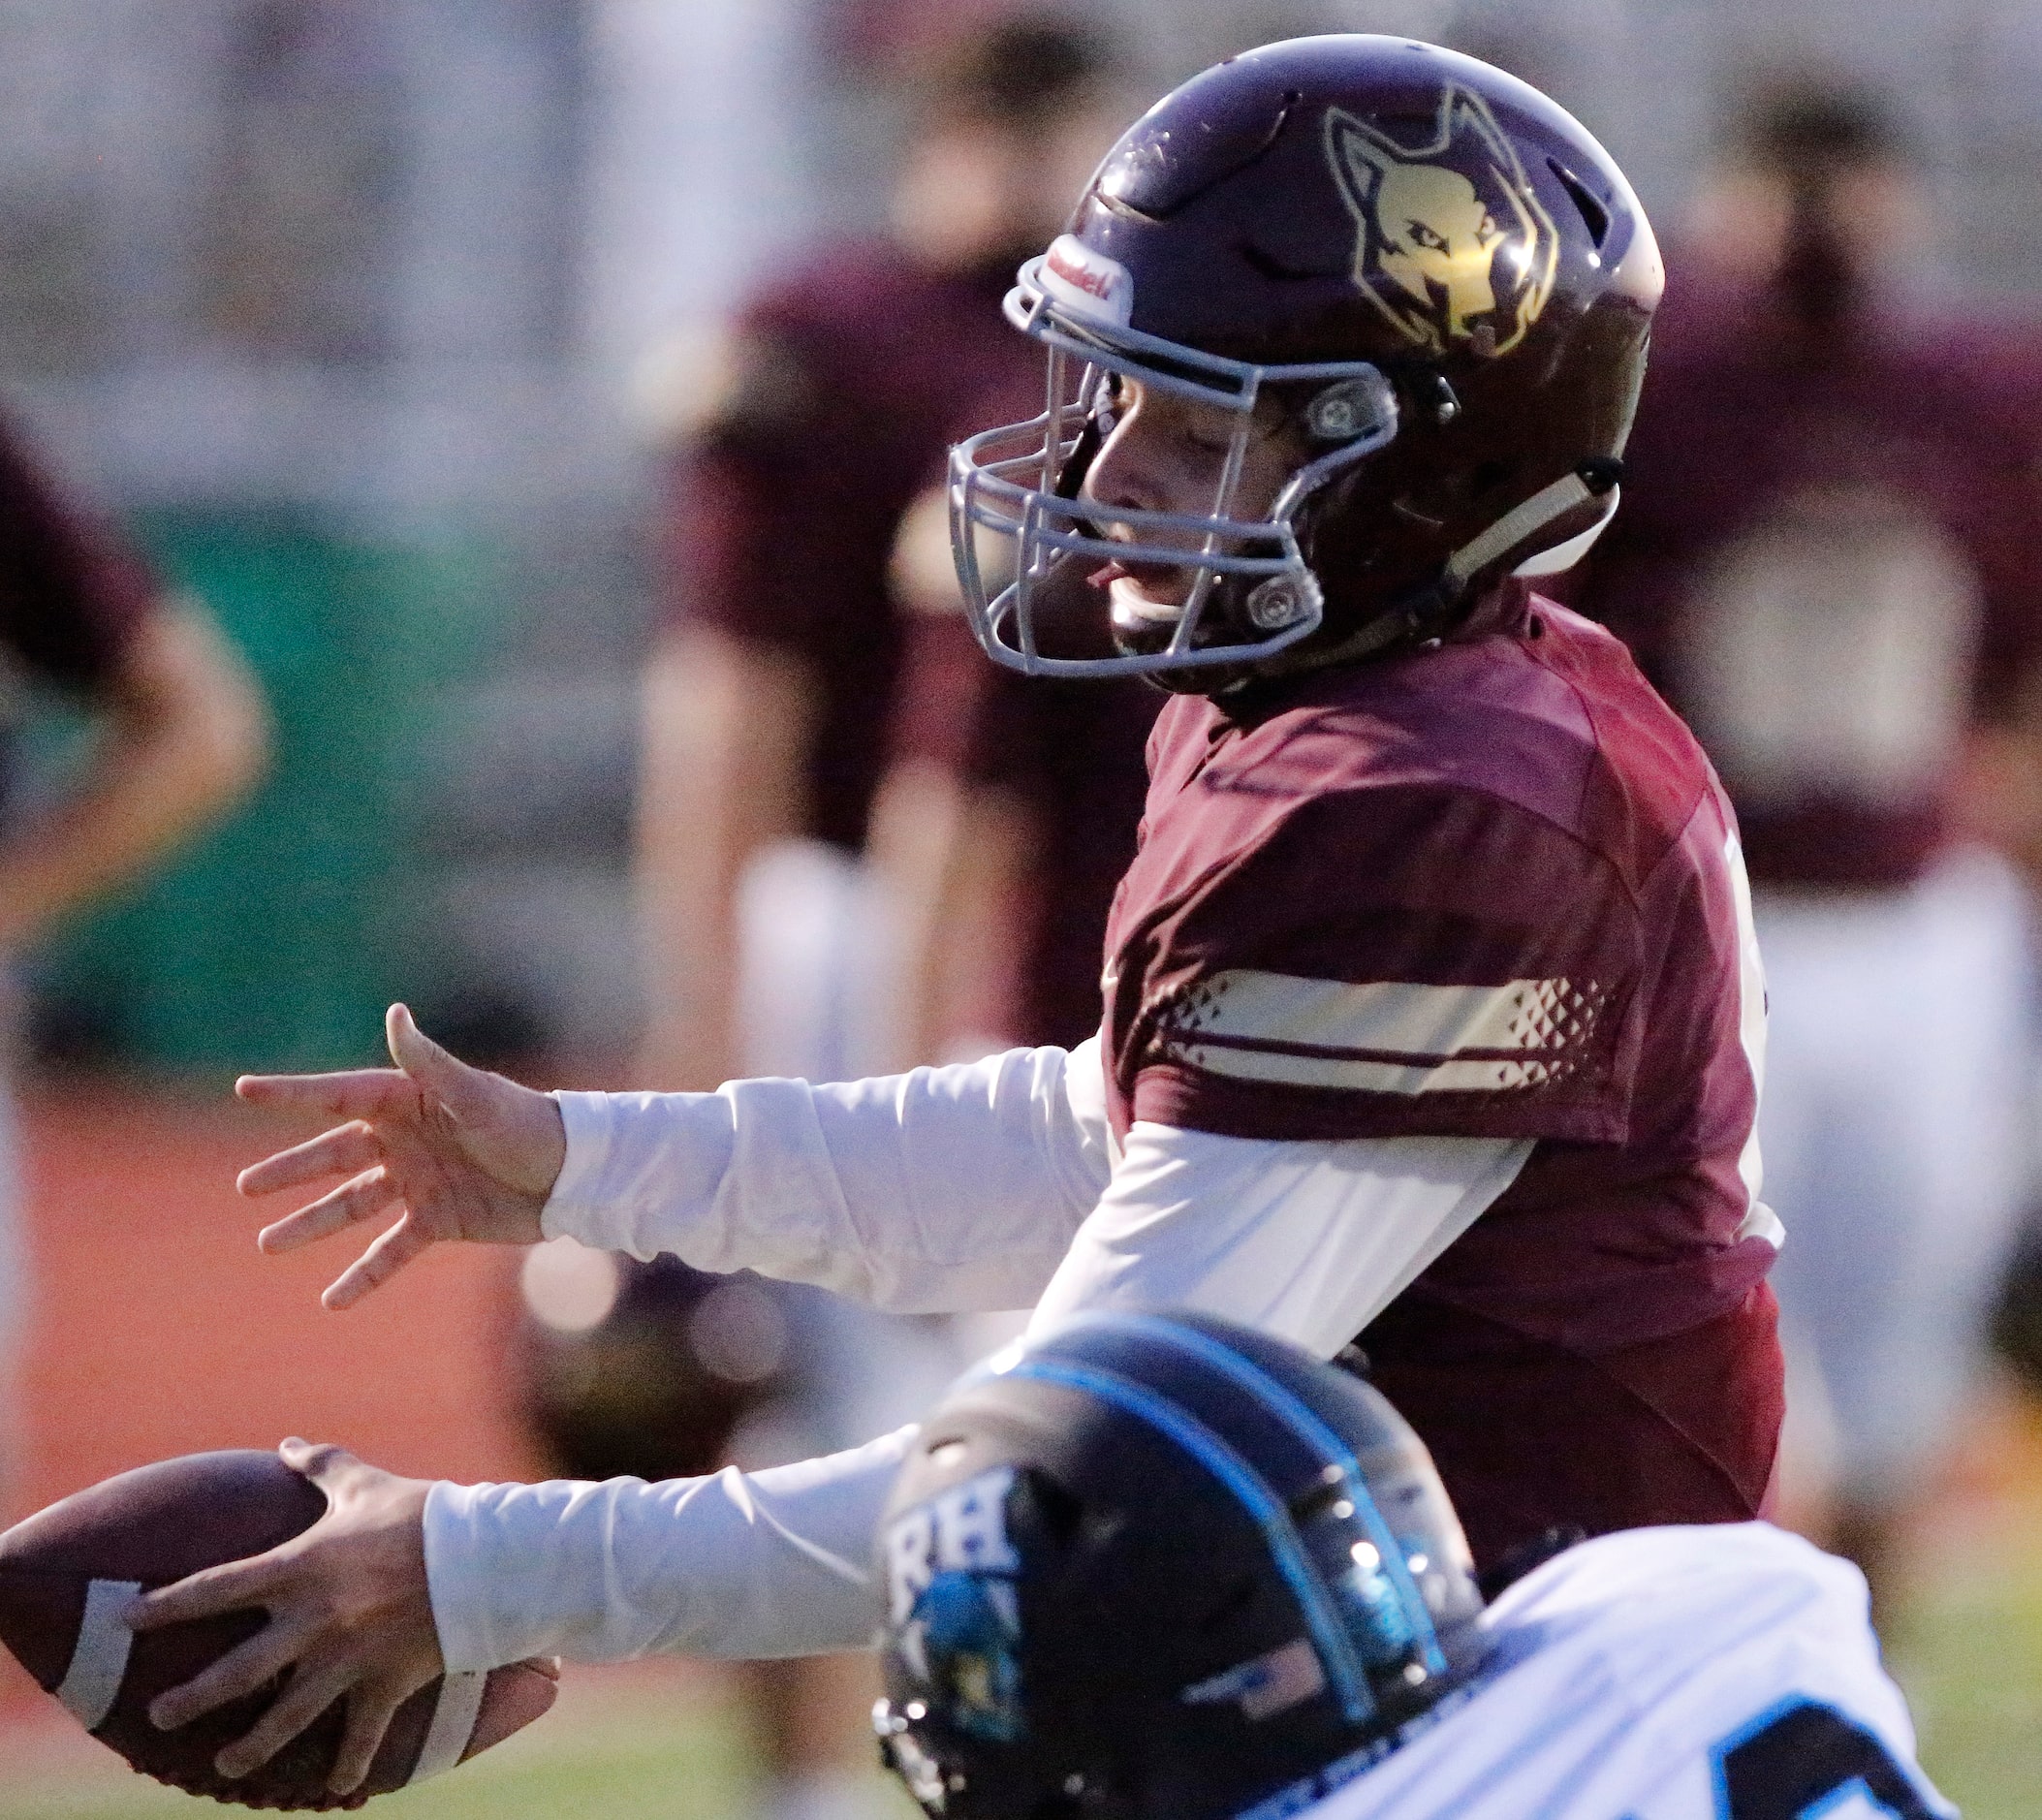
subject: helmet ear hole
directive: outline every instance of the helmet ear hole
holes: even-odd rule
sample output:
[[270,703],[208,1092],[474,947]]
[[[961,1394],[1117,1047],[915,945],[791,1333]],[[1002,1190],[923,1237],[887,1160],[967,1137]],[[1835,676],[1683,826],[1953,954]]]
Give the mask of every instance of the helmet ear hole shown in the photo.
[[1313,441],[1331,443],[1350,442],[1362,436],[1394,432],[1398,414],[1395,388],[1380,372],[1372,372],[1325,386],[1306,402],[1303,414],[1304,427]]

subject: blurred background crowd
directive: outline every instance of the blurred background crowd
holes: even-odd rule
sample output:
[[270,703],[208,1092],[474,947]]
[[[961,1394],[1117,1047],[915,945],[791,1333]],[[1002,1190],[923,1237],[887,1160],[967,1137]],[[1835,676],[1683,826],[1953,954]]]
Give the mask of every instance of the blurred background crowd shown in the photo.
[[[416,1472],[669,1475],[848,1443],[908,1415],[993,1333],[874,1320],[821,1297],[550,1247],[331,1339],[306,1287],[236,1289],[227,1351],[192,1340],[219,1239],[254,1228],[218,1191],[262,1142],[209,1098],[230,1072],[368,1061],[393,997],[453,1049],[540,1083],[703,1089],[748,1072],[838,1078],[1090,1033],[1106,902],[1133,843],[1152,694],[1136,684],[1018,683],[981,659],[959,615],[937,485],[950,440],[1031,409],[1036,359],[997,313],[1016,263],[1047,242],[1114,133],[1158,93],[1230,49],[1316,29],[1406,32],[1475,52],[1548,89],[1609,144],[1661,230],[1671,279],[1617,525],[1565,595],[1618,631],[1705,740],[1739,805],[1773,989],[1765,1141],[1793,1371],[1783,1516],[1860,1560],[1931,1725],[1926,1762],[1977,1813],[2031,1811],[2042,1770],[2042,1554],[2008,1539],[2042,1504],[2024,1374],[2042,1374],[2042,1256],[2026,1229],[2041,1094],[2033,960],[2042,835],[2042,10],[2023,0],[1091,0],[1080,10],[975,0],[5,0],[0,24],[0,640],[5,651],[0,945],[25,1115],[0,1249],[13,1514],[152,1453],[270,1441],[276,1392],[309,1357],[357,1397],[286,1414]],[[840,1820],[890,1797],[853,1765],[862,1669],[842,1663],[749,1670],[722,1710],[757,1772],[716,1784],[775,1820]],[[0,1698],[0,1814],[76,1812],[5,1751],[33,1703]],[[722,1811],[670,1767],[645,1771],[645,1813]],[[1951,1644],[1977,1596],[1998,1627],[1990,1676]],[[2011,1702],[2018,1723],[1979,1733],[1978,1700]]]

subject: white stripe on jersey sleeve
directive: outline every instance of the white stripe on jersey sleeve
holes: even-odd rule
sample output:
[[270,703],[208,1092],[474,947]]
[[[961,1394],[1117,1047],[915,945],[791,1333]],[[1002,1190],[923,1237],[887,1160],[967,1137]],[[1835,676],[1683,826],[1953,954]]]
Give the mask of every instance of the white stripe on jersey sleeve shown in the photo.
[[1248,969],[1218,973],[1172,1008],[1164,1038],[1175,1055],[1205,1072],[1272,1083],[1415,1095],[1432,1091],[1508,1090],[1546,1081],[1591,1040],[1608,991],[1602,985],[1566,979],[1515,980],[1498,985],[1435,985],[1408,982],[1344,983]]
[[1552,1074],[1551,1064],[1537,1060],[1450,1060],[1429,1065],[1397,1064],[1366,1059],[1215,1047],[1199,1044],[1172,1044],[1169,1052],[1201,1072],[1270,1083],[1418,1096],[1427,1092],[1505,1090],[1542,1083]]

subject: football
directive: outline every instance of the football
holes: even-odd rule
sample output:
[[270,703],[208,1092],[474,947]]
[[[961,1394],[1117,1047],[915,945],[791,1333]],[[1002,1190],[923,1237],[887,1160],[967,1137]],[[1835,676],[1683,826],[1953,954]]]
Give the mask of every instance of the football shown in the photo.
[[448,1769],[524,1727],[553,1704],[557,1670],[551,1662],[524,1662],[482,1674],[446,1675],[417,1692],[398,1710],[363,1784],[344,1798],[324,1787],[343,1732],[343,1708],[337,1703],[260,1771],[237,1780],[223,1779],[212,1767],[215,1753],[248,1730],[283,1684],[281,1680],[171,1732],[158,1731],[146,1717],[149,1703],[261,1628],[262,1614],[246,1611],[134,1636],[116,1616],[136,1592],[166,1585],[203,1568],[264,1553],[304,1530],[325,1514],[326,1495],[272,1453],[231,1451],[182,1457],[118,1475],[53,1504],[0,1536],[0,1639],[43,1688],[54,1695],[90,1733],[143,1773],[194,1794],[262,1809],[322,1811],[347,1807]]

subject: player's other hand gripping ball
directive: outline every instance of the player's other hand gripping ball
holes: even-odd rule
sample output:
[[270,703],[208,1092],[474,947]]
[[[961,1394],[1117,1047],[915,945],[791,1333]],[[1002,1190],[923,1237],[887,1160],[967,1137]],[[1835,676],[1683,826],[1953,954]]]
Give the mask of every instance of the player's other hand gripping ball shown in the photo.
[[262,1612],[240,1612],[133,1634],[119,1616],[137,1593],[174,1583],[204,1568],[265,1553],[308,1528],[328,1508],[324,1492],[269,1452],[236,1451],[187,1456],[119,1475],[54,1504],[0,1536],[0,1637],[27,1671],[93,1734],[140,1772],[192,1793],[262,1809],[321,1811],[347,1807],[452,1767],[523,1727],[549,1710],[556,1693],[556,1665],[537,1662],[434,1679],[399,1707],[363,1783],[343,1798],[325,1788],[344,1728],[340,1702],[253,1774],[230,1781],[214,1770],[215,1754],[247,1732],[282,1686],[282,1679],[175,1730],[160,1732],[147,1717],[152,1699],[186,1680],[263,1626]]

